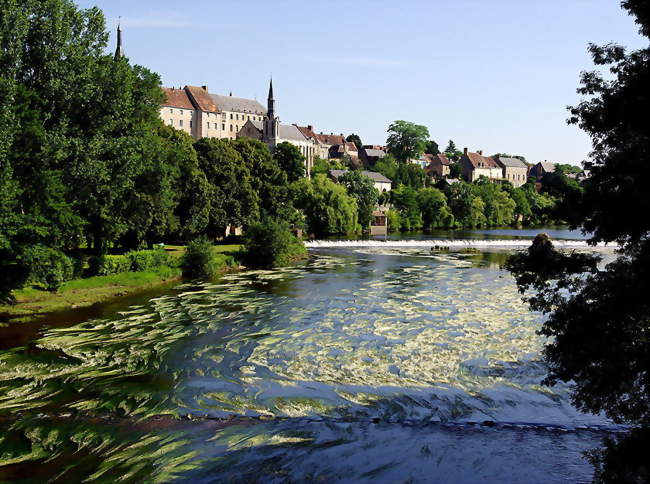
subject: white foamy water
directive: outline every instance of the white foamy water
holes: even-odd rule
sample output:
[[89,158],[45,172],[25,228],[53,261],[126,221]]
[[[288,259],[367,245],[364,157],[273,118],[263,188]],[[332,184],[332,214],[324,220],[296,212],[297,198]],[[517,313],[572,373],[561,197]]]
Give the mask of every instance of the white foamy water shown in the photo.
[[[378,247],[383,248],[396,247],[414,247],[418,248],[439,246],[437,247],[462,248],[525,248],[529,247],[533,239],[431,239],[427,240],[317,240],[304,242],[307,248],[333,248]],[[553,240],[553,244],[558,248],[564,249],[579,248],[609,248],[616,249],[615,245],[610,244],[600,243],[595,246],[591,246],[584,240]]]

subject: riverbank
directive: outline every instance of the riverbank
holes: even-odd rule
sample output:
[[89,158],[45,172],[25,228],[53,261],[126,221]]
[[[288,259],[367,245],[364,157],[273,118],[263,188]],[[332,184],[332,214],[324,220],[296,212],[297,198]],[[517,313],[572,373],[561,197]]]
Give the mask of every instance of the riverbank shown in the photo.
[[[114,301],[127,296],[131,296],[158,288],[167,289],[182,280],[181,270],[177,264],[185,250],[185,246],[165,246],[171,261],[170,265],[144,272],[126,272],[104,276],[96,276],[72,280],[64,283],[58,291],[52,292],[33,287],[27,287],[13,292],[18,303],[11,305],[0,305],[0,326],[7,323],[30,322],[58,312],[87,307]],[[241,245],[215,245],[215,261],[221,273],[229,272],[238,266],[238,262],[232,257],[241,249]]]

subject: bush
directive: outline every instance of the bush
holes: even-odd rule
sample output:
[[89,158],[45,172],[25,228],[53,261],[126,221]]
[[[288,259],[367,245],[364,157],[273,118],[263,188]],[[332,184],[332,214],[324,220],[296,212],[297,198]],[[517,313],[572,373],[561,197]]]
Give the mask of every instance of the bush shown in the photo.
[[131,251],[126,254],[126,257],[130,260],[131,266],[130,270],[135,272],[150,271],[162,266],[168,264],[169,260],[168,256],[164,249],[160,248],[152,250],[147,250]]
[[304,245],[291,231],[287,222],[269,218],[258,223],[251,225],[246,232],[244,257],[247,264],[254,267],[274,267],[287,265],[298,260],[306,258],[307,251]]
[[72,259],[59,250],[43,246],[36,245],[27,249],[22,259],[28,270],[28,282],[44,286],[48,291],[57,291],[63,283],[71,279],[74,274],[74,264]]
[[91,274],[96,275],[103,276],[131,271],[131,260],[126,255],[103,255],[101,256],[92,258],[90,261],[90,270]]
[[194,278],[207,278],[214,277],[217,273],[221,266],[216,259],[212,243],[207,238],[200,238],[193,241],[187,246],[186,250],[181,259],[180,266],[185,277]]

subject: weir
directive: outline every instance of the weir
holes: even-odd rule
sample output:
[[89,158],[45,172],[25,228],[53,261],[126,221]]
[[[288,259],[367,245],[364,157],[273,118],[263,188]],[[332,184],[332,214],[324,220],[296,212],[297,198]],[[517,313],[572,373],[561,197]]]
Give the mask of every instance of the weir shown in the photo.
[[[418,248],[431,247],[470,248],[528,248],[534,239],[439,239],[417,240],[317,240],[304,242],[307,248],[344,248],[367,247],[379,247],[383,248],[396,247],[413,247]],[[617,246],[613,244],[600,243],[596,245],[590,245],[584,240],[553,240],[553,244],[558,248],[570,249],[577,248],[591,249],[594,248],[610,248],[615,249]]]

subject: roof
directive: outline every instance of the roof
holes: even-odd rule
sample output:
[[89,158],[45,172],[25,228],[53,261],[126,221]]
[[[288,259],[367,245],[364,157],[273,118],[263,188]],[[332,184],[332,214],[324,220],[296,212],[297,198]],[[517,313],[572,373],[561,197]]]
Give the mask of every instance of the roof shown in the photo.
[[344,143],[346,141],[342,135],[326,134],[320,133],[316,135],[318,140],[324,144],[333,145],[339,145]]
[[375,157],[382,158],[382,157],[386,156],[386,154],[383,150],[375,149],[364,149],[365,153],[367,157]]
[[496,160],[498,164],[504,167],[527,168],[527,165],[523,161],[516,158],[508,157],[498,157]]
[[266,114],[266,109],[256,100],[213,94],[209,94],[209,95],[213,102],[220,111],[227,111],[242,112],[262,115]]
[[200,110],[206,112],[219,112],[219,110],[215,104],[209,92],[201,87],[193,86],[186,86],[185,90],[188,92],[190,99],[192,99],[198,108]]
[[189,97],[184,89],[178,89],[162,87],[162,90],[165,96],[165,100],[163,106],[179,108],[184,109],[194,110],[194,107]]
[[468,152],[462,156],[467,159],[474,168],[498,168],[498,166],[493,159],[474,152]]
[[[368,171],[363,170],[365,171],[361,171],[362,175],[366,176],[376,182],[387,183],[392,183],[392,181],[380,173],[376,172]],[[348,170],[330,170],[329,173],[333,178],[337,179],[348,172]]]
[[309,139],[313,139],[315,142],[320,143],[318,136],[309,126],[305,127],[294,125],[298,128],[305,138]]
[[281,139],[291,140],[298,141],[305,141],[306,139],[300,130],[294,125],[288,125],[280,124],[279,129],[278,137]]
[[554,172],[556,168],[556,164],[555,163],[541,162],[538,164],[547,172]]
[[445,154],[441,153],[434,155],[424,153],[423,158],[429,162],[429,164],[436,162],[446,166],[450,165],[450,161],[449,160],[446,156]]
[[449,185],[452,185],[460,182],[460,180],[456,178],[444,178],[438,182],[437,185],[439,185],[445,183]]
[[358,151],[358,149],[354,143],[355,142],[346,142],[345,144],[348,151]]

